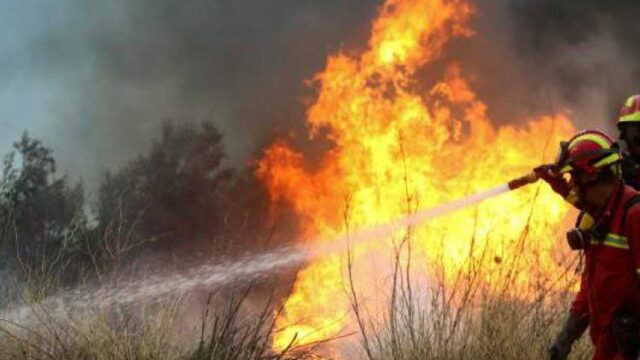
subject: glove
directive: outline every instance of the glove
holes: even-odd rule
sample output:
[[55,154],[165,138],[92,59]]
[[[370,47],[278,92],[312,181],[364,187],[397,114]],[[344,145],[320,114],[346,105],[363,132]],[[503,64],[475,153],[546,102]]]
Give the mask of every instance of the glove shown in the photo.
[[612,332],[615,338],[618,350],[626,356],[633,358],[637,358],[640,351],[640,338],[638,334],[640,326],[637,319],[636,319],[628,312],[624,311],[615,316],[612,323]]
[[551,187],[553,191],[557,193],[564,198],[568,196],[571,190],[567,182],[557,171],[557,166],[552,164],[548,164],[540,166],[533,169],[534,173],[541,179],[548,183]]
[[567,359],[571,349],[569,348],[570,349],[562,348],[564,349],[559,348],[555,343],[549,350],[549,359],[552,360],[565,360]]
[[556,338],[553,344],[550,348],[548,352],[550,360],[566,360],[571,351],[574,342],[580,338],[587,328],[589,324],[589,319],[588,315],[575,316],[571,314],[566,320],[561,331]]

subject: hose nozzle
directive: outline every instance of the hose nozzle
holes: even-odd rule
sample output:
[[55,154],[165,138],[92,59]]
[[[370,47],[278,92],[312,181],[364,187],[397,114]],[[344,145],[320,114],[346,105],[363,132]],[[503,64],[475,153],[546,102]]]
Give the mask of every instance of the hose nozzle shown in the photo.
[[538,175],[533,172],[530,173],[525,175],[521,177],[514,179],[507,183],[510,190],[514,190],[524,186],[530,184],[537,182],[539,179]]

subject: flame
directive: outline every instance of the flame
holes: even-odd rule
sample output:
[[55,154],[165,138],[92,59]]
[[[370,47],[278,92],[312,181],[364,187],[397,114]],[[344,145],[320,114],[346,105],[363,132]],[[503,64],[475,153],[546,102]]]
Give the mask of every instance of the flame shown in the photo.
[[[543,150],[574,132],[570,122],[564,115],[552,115],[536,119],[523,119],[524,126],[494,126],[488,117],[485,104],[478,99],[463,76],[461,66],[449,64],[434,85],[427,87],[416,79],[416,72],[439,60],[452,37],[469,37],[474,34],[467,24],[474,11],[468,3],[456,0],[389,0],[381,7],[379,17],[374,21],[367,50],[357,55],[337,54],[329,57],[325,70],[315,77],[320,94],[308,111],[307,121],[311,137],[324,136],[332,144],[319,163],[311,164],[284,139],[268,147],[258,165],[257,174],[267,187],[273,202],[287,201],[302,219],[305,239],[331,239],[343,233],[345,226],[360,227],[383,223],[418,209],[427,208],[495,186],[526,172],[544,160]],[[568,207],[546,187],[531,186],[487,201],[471,209],[460,211],[415,229],[413,235],[414,250],[427,263],[440,263],[448,275],[467,270],[471,262],[489,253],[492,259],[520,259],[518,265],[531,273],[558,273],[559,267],[548,254],[553,250],[558,228]],[[293,292],[277,322],[282,330],[274,335],[274,349],[284,349],[293,341],[297,344],[313,343],[339,334],[349,322],[349,300],[344,294],[343,271],[344,255],[330,255],[315,261],[299,273]],[[358,248],[354,254],[354,267],[365,266],[367,259],[385,254],[385,239]],[[514,247],[524,230],[528,228],[530,241]],[[521,276],[515,280],[518,287],[525,288],[531,280]],[[500,271],[498,260],[482,263],[491,270]],[[486,284],[498,284],[487,275]],[[470,249],[471,238],[475,244],[477,251]]]

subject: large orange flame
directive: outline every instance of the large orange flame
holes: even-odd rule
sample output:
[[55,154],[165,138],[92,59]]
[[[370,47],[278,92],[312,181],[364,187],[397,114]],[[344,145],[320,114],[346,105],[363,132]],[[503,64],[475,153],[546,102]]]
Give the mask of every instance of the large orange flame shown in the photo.
[[[474,10],[467,2],[456,0],[388,0],[381,8],[379,17],[373,24],[368,49],[355,57],[342,53],[330,57],[325,70],[316,77],[320,95],[309,110],[307,119],[311,136],[325,135],[332,145],[319,164],[309,165],[304,156],[282,139],[266,149],[256,172],[267,186],[273,201],[287,200],[304,221],[305,239],[331,239],[343,232],[347,221],[353,228],[386,222],[416,209],[427,208],[506,182],[509,178],[521,175],[546,159],[543,154],[548,144],[555,144],[574,130],[562,114],[535,119],[522,119],[523,126],[494,126],[487,117],[486,107],[476,96],[463,77],[459,66],[450,63],[436,84],[427,88],[415,79],[416,72],[440,58],[449,40],[456,36],[473,36],[467,23]],[[549,255],[554,248],[557,229],[568,207],[546,187],[533,186],[488,201],[478,206],[433,221],[413,232],[414,251],[427,263],[437,261],[451,274],[465,270],[471,261],[481,255],[470,248],[471,238],[484,255],[488,252],[492,259],[522,258],[518,265],[531,272],[558,273],[559,268]],[[297,344],[314,342],[339,334],[349,322],[349,300],[344,294],[342,269],[343,255],[331,255],[315,261],[299,273],[295,287],[277,324],[284,330],[275,334],[274,347],[283,349],[295,338]],[[354,254],[354,267],[364,266],[368,258],[387,251],[381,239],[358,249]],[[529,229],[529,242],[513,246],[525,228]],[[523,276],[516,282],[525,288],[529,280]],[[486,267],[499,267],[499,261],[490,261]]]

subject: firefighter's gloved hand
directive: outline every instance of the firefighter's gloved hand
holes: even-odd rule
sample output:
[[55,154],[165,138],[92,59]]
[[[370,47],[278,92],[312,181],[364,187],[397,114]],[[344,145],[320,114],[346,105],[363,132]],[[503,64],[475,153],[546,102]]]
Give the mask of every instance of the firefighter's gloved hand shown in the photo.
[[541,179],[548,183],[554,191],[560,195],[565,198],[569,195],[570,189],[569,185],[565,179],[557,172],[557,166],[552,164],[548,164],[540,166],[533,169],[534,173]]
[[549,350],[549,359],[552,360],[566,360],[571,351],[571,347],[562,347],[557,344],[554,344]]
[[574,342],[580,338],[587,328],[589,324],[589,320],[588,315],[577,316],[573,315],[569,315],[561,331],[556,338],[553,344],[549,350],[549,360],[566,360],[571,351]]
[[633,358],[637,358],[640,352],[640,337],[638,334],[640,329],[640,325],[637,319],[633,317],[630,313],[625,311],[618,314],[614,317],[612,324],[612,332],[615,338],[618,350],[626,356]]

